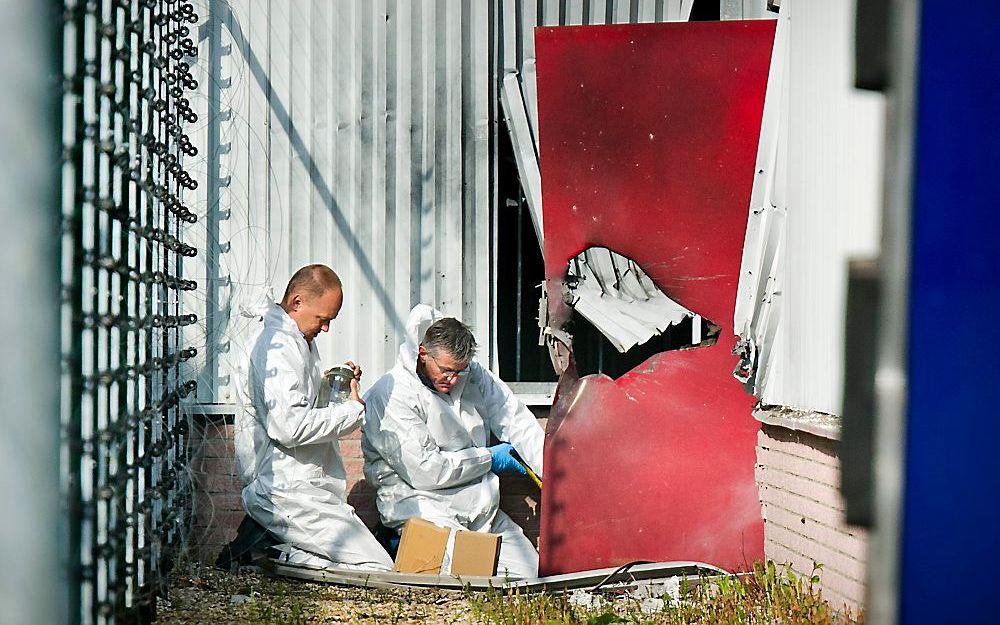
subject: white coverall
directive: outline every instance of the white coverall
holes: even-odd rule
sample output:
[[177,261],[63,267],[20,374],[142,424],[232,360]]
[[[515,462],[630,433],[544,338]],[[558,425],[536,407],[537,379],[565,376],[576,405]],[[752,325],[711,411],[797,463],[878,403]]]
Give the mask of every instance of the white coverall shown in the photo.
[[418,347],[428,326],[443,315],[428,305],[417,305],[411,312],[406,324],[407,337],[399,352],[397,364],[366,393],[367,415],[362,438],[366,478],[377,487],[376,501],[383,525],[399,530],[408,518],[416,516],[445,527],[502,534],[497,574],[518,577],[537,577],[538,555],[521,528],[499,509],[499,479],[491,470],[491,455],[487,448],[490,431],[501,441],[511,443],[525,461],[541,477],[544,433],[533,415],[498,377],[473,361],[468,375],[461,378],[448,395],[440,393],[423,384],[416,373]]
[[247,514],[292,548],[288,561],[302,564],[392,570],[393,561],[346,501],[346,475],[337,440],[361,426],[365,408],[356,400],[323,407],[317,407],[318,389],[323,382],[320,360],[315,343],[306,341],[295,322],[276,303],[269,301],[243,313],[264,318],[261,329],[253,333],[237,369],[241,407],[236,416],[235,448],[238,469],[243,483],[242,498]]

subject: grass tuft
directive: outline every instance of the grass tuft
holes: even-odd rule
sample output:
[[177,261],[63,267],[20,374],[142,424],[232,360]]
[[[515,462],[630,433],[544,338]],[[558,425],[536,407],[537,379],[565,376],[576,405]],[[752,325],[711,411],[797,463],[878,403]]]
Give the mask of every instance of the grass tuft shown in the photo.
[[823,599],[818,585],[821,565],[816,564],[810,576],[799,576],[789,566],[779,567],[769,560],[765,563],[756,563],[752,571],[744,575],[705,579],[689,588],[682,588],[678,599],[665,594],[654,605],[622,590],[611,591],[600,600],[585,603],[569,600],[566,594],[525,594],[516,589],[475,594],[469,593],[468,600],[478,621],[495,625],[607,625],[614,623],[681,625],[699,624],[732,625],[780,623],[784,625],[863,625],[863,614],[855,615],[846,607],[839,612]]

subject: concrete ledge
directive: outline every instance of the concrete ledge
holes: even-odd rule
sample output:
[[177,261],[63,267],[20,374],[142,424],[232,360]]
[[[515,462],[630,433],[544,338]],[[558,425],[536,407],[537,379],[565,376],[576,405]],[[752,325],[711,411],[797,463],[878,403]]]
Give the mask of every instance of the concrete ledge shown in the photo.
[[507,385],[517,397],[529,407],[548,407],[552,405],[554,395],[557,383],[553,382],[509,382]]
[[811,411],[800,410],[784,407],[764,407],[754,410],[753,417],[762,423],[794,431],[803,432],[831,440],[840,441],[841,423],[841,417],[833,415]]
[[184,413],[193,417],[211,417],[217,415],[224,415],[232,417],[240,407],[235,404],[204,404],[196,402],[188,402],[181,404],[181,409]]

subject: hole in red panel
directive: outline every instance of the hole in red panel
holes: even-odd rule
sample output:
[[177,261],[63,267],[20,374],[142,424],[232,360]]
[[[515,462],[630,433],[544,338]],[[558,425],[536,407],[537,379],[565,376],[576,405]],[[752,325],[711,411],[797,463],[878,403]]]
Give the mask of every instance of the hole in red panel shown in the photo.
[[635,368],[656,354],[666,351],[708,346],[716,342],[720,330],[717,325],[670,299],[636,262],[623,255],[603,247],[590,247],[570,261],[563,290],[564,301],[573,308],[574,314],[566,330],[572,337],[572,351],[579,375],[601,373],[615,378]]

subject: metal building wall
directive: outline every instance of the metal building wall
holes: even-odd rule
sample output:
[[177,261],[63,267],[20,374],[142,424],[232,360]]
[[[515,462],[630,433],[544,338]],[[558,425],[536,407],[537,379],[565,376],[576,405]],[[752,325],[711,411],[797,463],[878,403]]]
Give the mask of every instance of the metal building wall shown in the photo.
[[768,94],[762,140],[773,133],[771,152],[758,157],[758,178],[752,203],[736,321],[755,342],[757,375],[755,392],[763,403],[840,414],[841,406],[847,260],[853,256],[872,257],[878,253],[884,106],[882,95],[854,90],[852,70],[853,12],[851,4],[784,0],[781,7],[779,33],[785,45],[776,48],[772,69],[783,74]]
[[720,18],[723,20],[774,18],[775,14],[767,9],[768,0],[720,0]]
[[[308,262],[327,262],[340,273],[346,288],[346,304],[328,336],[320,337],[320,349],[328,363],[353,357],[364,365],[369,382],[392,366],[408,308],[419,302],[431,303],[471,324],[484,348],[479,359],[495,365],[495,255],[493,250],[494,144],[499,105],[498,85],[503,75],[517,76],[521,106],[535,128],[534,26],[686,20],[693,0],[491,0],[487,2],[444,1],[200,0],[198,29],[200,93],[193,103],[203,121],[197,143],[208,147],[191,165],[200,182],[195,210],[203,219],[187,233],[189,243],[208,252],[185,269],[207,289],[187,306],[204,321],[186,339],[198,349],[198,402],[226,404],[233,402],[229,358],[242,344],[248,321],[239,315],[239,304],[272,284],[277,298],[293,270]],[[533,131],[528,146],[536,160]]]
[[188,270],[207,285],[204,299],[190,304],[205,322],[190,338],[201,354],[198,401],[223,404],[233,402],[229,357],[240,349],[248,320],[239,315],[239,304],[273,284],[277,299],[294,269],[315,261],[333,266],[344,280],[346,299],[342,312],[318,347],[328,363],[354,358],[365,368],[368,384],[392,366],[409,308],[422,301],[471,323],[482,345],[490,346],[491,248],[491,31],[493,3],[449,1],[202,0],[198,40],[202,93],[197,105],[204,121],[199,144],[209,147],[195,166],[201,183],[196,209],[204,225],[188,233],[193,245],[207,250],[205,264],[189,264]]

